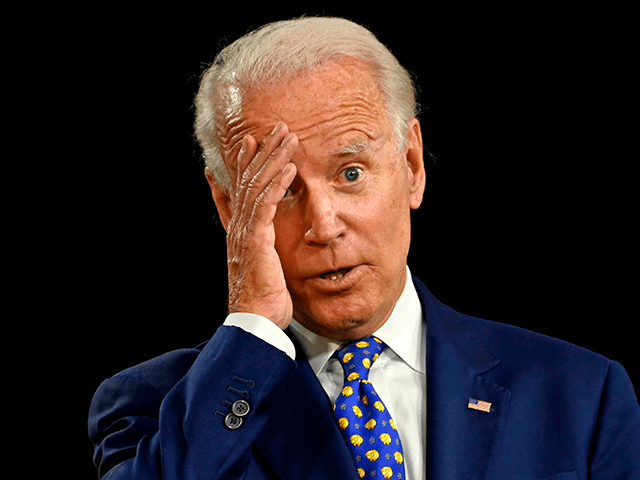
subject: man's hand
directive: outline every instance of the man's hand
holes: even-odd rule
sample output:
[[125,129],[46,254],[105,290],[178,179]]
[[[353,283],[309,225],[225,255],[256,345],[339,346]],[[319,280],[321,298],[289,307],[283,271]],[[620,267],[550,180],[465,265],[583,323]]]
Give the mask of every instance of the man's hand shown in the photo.
[[240,312],[257,314],[266,317],[284,330],[290,323],[293,313],[292,301],[286,285],[280,259],[275,249],[275,231],[273,222],[278,204],[296,175],[296,167],[291,161],[298,144],[297,136],[289,132],[287,125],[280,121],[271,133],[258,145],[254,137],[248,134],[244,139],[236,161],[235,183],[230,194],[231,198],[232,214],[227,233],[227,252],[229,280],[229,313]]

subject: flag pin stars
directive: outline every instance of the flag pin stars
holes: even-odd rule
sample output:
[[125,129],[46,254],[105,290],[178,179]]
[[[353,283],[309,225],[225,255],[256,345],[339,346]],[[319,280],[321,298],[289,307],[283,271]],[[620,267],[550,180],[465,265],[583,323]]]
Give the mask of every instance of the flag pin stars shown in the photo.
[[488,413],[492,412],[491,411],[492,404],[493,403],[484,401],[471,398],[469,398],[467,408]]

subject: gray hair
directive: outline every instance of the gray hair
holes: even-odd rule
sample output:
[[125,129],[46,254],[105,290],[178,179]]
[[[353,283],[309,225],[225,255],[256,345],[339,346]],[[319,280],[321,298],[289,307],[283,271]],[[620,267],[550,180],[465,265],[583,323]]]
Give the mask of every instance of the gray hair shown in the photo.
[[415,86],[410,75],[388,49],[367,29],[346,19],[331,17],[304,17],[268,24],[242,37],[223,49],[202,76],[195,100],[196,117],[194,126],[196,135],[202,150],[205,164],[213,174],[215,181],[228,191],[232,185],[221,154],[217,132],[222,128],[217,123],[221,120],[220,111],[230,109],[238,115],[241,108],[242,92],[254,87],[262,88],[266,85],[272,85],[300,72],[313,72],[328,61],[342,57],[356,58],[369,64],[382,92],[391,125],[400,151],[407,148],[408,122],[418,114]]

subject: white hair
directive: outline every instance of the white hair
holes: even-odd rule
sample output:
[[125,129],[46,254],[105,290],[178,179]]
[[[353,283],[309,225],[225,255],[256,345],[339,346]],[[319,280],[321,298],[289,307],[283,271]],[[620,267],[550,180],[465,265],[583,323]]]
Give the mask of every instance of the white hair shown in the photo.
[[304,17],[268,24],[242,37],[223,49],[202,76],[195,100],[196,116],[194,128],[202,150],[205,164],[213,174],[215,181],[222,187],[229,191],[231,184],[220,150],[218,134],[222,127],[218,123],[224,117],[218,114],[223,109],[237,115],[242,106],[242,93],[252,87],[264,88],[301,72],[313,72],[328,61],[344,57],[356,58],[369,64],[382,92],[388,114],[400,151],[407,147],[408,122],[417,115],[416,90],[410,75],[388,49],[366,28],[343,18],[327,17]]

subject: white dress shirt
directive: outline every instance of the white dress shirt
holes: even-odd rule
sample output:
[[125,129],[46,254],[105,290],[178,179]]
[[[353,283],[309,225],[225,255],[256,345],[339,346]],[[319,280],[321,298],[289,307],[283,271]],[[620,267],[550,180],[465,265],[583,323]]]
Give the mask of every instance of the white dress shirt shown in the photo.
[[[387,347],[373,365],[369,375],[370,380],[397,425],[404,453],[406,480],[426,480],[426,325],[419,298],[407,266],[407,277],[405,287],[388,320],[374,335],[384,342]],[[299,342],[307,357],[311,367],[331,401],[335,401],[343,386],[343,369],[337,360],[329,359],[340,345],[313,333],[292,319],[291,326],[293,334]],[[282,330],[266,318],[251,314],[236,313],[228,316],[224,325],[235,326],[255,335],[286,353],[295,361],[295,349],[291,341]]]

